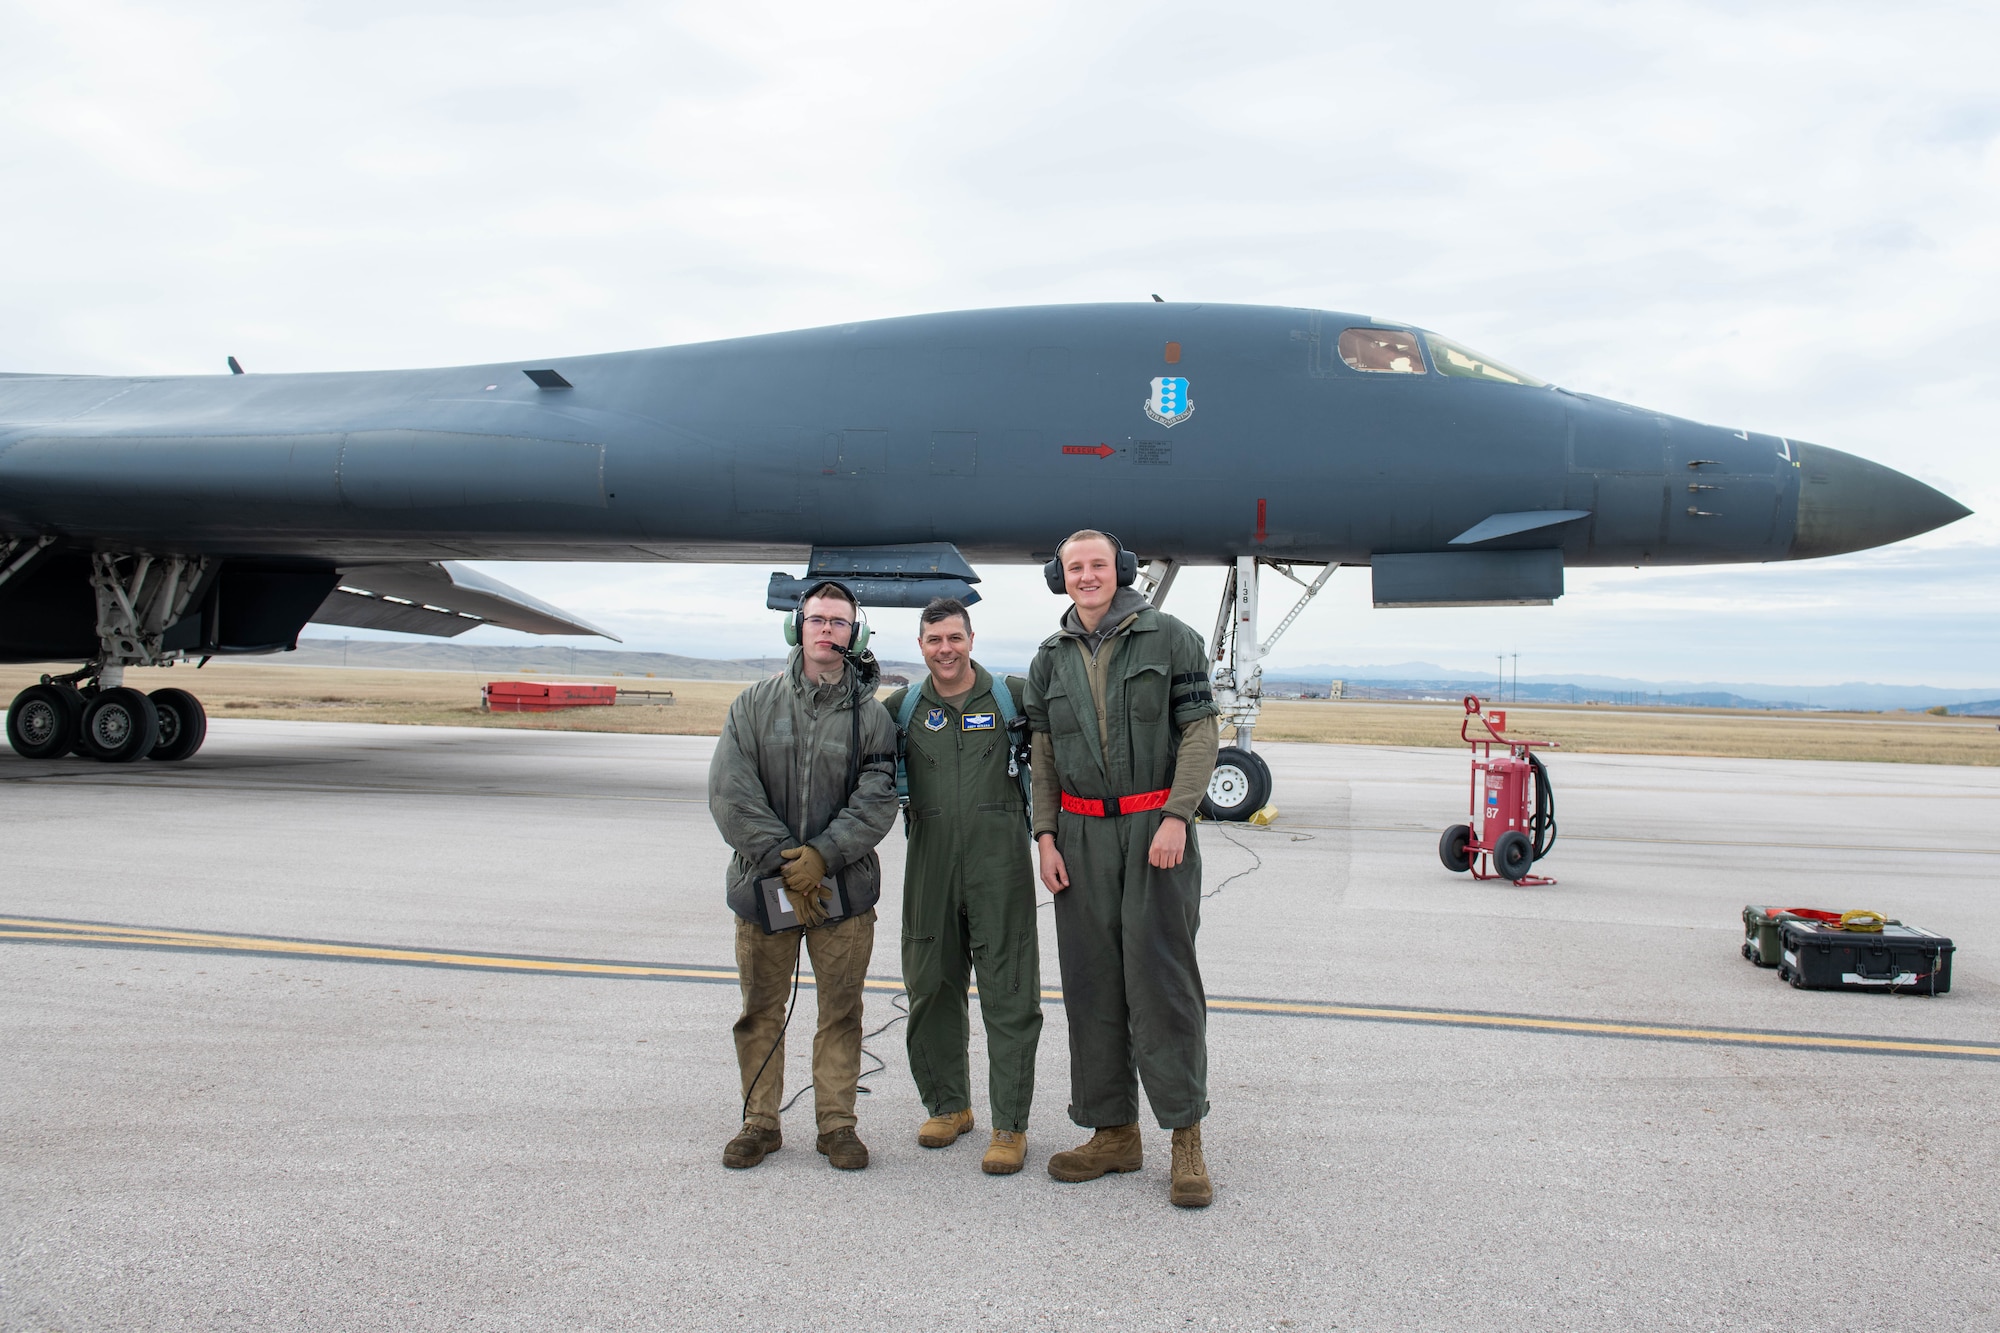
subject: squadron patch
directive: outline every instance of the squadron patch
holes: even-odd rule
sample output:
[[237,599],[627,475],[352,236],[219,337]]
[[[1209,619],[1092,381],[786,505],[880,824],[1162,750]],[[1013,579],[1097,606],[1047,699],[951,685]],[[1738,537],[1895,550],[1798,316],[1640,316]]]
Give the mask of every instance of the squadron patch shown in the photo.
[[993,713],[968,713],[963,716],[962,723],[962,730],[969,731],[991,730],[996,728],[995,716]]
[[943,729],[946,724],[946,717],[944,708],[932,708],[927,713],[924,719],[924,724],[926,728],[935,732]]
[[1189,380],[1184,377],[1156,377],[1151,380],[1151,396],[1144,405],[1146,415],[1152,420],[1170,428],[1187,419],[1192,414],[1193,406],[1189,392]]

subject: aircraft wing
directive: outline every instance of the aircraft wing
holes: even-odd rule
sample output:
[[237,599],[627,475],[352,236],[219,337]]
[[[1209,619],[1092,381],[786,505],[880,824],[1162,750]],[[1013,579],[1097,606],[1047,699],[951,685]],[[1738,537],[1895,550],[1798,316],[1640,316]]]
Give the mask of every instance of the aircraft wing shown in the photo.
[[352,566],[339,569],[339,584],[311,617],[311,622],[451,638],[484,623],[542,635],[592,634],[618,642],[617,636],[491,577],[452,561]]

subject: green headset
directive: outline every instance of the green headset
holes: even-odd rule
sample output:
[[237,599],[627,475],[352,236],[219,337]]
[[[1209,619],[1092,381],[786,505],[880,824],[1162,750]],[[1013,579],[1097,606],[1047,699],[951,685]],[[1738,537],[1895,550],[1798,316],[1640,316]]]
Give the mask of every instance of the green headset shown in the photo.
[[858,657],[865,651],[871,635],[871,630],[852,590],[838,580],[827,579],[814,584],[800,599],[798,604],[784,622],[784,635],[787,646],[798,646],[803,638],[804,602],[830,589],[835,589],[856,608],[856,617],[849,644],[843,651],[847,657]]
[[[1117,587],[1129,587],[1135,585],[1137,573],[1137,556],[1126,549],[1115,535],[1103,532],[1102,536],[1110,542],[1114,555]],[[1062,548],[1069,539],[1065,539],[1054,556],[1043,567],[1046,582],[1052,592],[1061,595],[1066,593],[1065,573],[1062,562]]]

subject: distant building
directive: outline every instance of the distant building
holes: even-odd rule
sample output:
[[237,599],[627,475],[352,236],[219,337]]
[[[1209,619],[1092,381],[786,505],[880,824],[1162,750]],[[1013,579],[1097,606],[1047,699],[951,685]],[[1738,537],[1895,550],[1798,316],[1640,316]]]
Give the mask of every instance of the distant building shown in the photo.
[[1344,680],[1336,679],[1330,682],[1327,697],[1336,700],[1346,698],[1346,689]]

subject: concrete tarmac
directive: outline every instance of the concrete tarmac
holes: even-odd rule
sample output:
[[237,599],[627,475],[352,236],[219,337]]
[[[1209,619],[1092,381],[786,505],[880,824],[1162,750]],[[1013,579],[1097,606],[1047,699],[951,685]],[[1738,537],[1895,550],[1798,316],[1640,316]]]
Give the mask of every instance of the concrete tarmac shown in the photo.
[[[1213,1208],[1182,1212],[1166,1204],[1167,1133],[1148,1124],[1146,1169],[1081,1185],[1049,1179],[1046,1157],[1084,1137],[1067,1119],[1064,1011],[1049,1004],[1026,1172],[984,1177],[983,1043],[974,1035],[976,1132],[949,1150],[922,1150],[900,1023],[869,1039],[882,1064],[859,1108],[871,1169],[837,1173],[812,1151],[811,1091],[786,1118],[786,1147],[753,1171],[719,1165],[739,1112],[729,1028],[737,1007],[721,843],[705,810],[706,738],[237,721],[223,718],[193,762],[122,767],[0,757],[0,1044],[0,1329],[1707,1329],[1870,1330],[2000,1326],[2000,770],[1597,755],[1553,758],[1562,830],[1543,889],[1473,882],[1438,865],[1436,836],[1466,808],[1464,751],[1270,745],[1278,824],[1200,827],[1208,887],[1200,946],[1211,1011]],[[1739,958],[1739,909],[1751,902],[1878,909],[1956,939],[1953,992],[1940,998],[1797,991]],[[902,837],[890,836],[867,1024],[893,1023]],[[145,947],[109,947],[105,925],[366,947],[127,936]],[[787,1092],[804,1087],[812,991],[794,1025]],[[1044,911],[1044,985],[1057,986],[1053,933]]]

